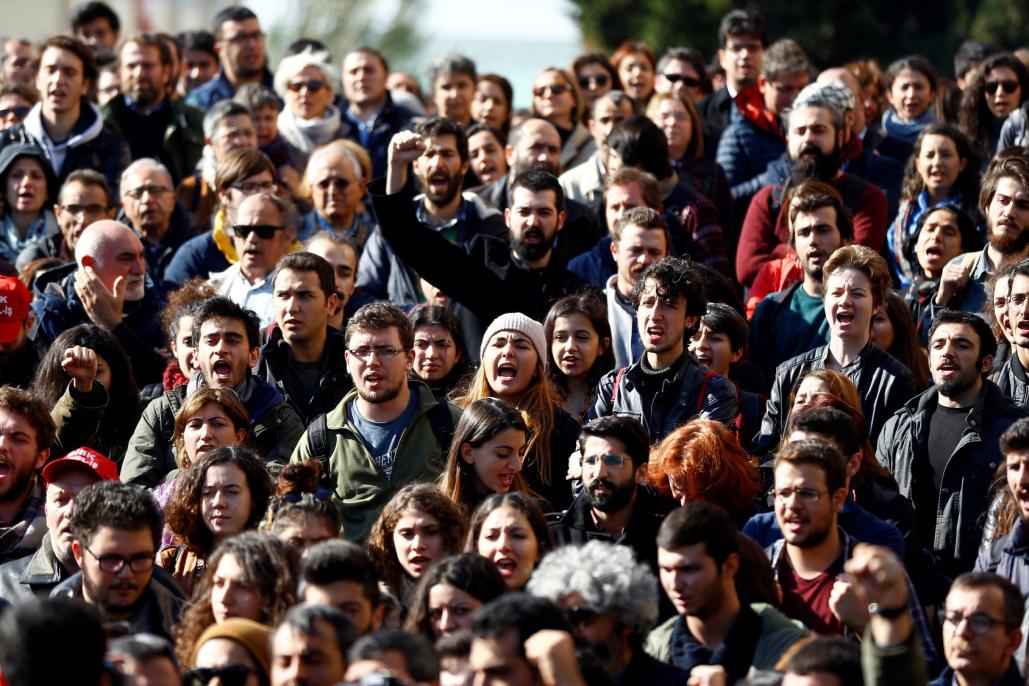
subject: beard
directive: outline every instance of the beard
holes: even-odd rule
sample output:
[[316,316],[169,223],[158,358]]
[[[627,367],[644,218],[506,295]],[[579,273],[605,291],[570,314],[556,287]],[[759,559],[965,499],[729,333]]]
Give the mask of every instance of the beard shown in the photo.
[[82,573],[83,595],[93,600],[94,605],[106,616],[130,616],[136,613],[146,603],[146,588],[149,583],[149,577],[146,583],[140,584],[134,584],[139,590],[139,594],[130,604],[116,604],[109,601],[107,593],[100,592],[98,586],[94,585],[89,574],[84,569]]
[[810,548],[815,547],[823,542],[829,535],[834,525],[830,519],[824,526],[818,527],[813,520],[808,520],[811,521],[808,533],[791,541],[787,539],[787,542],[799,548]]
[[1022,253],[1029,244],[1029,230],[1021,232],[1017,237],[1012,237],[1004,233],[999,234],[991,233],[989,237],[989,245],[1003,256],[1008,257]]
[[827,155],[818,148],[812,145],[806,145],[799,151],[798,158],[791,161],[790,169],[791,179],[791,184],[797,184],[804,180],[813,179],[829,183],[836,177],[840,167],[840,150],[839,145],[835,145],[832,152]]
[[401,381],[394,386],[384,388],[374,392],[365,390],[359,383],[355,384],[360,398],[365,401],[372,404],[378,404],[388,402],[396,398],[400,393],[403,386],[407,383],[406,376]]
[[[544,258],[552,249],[552,241],[547,241],[545,233],[540,229],[536,228],[532,228],[525,231],[520,240],[516,240],[512,237],[512,249],[517,256],[522,260],[526,262],[533,262]],[[530,236],[539,238],[539,242],[535,243],[529,243],[525,241]]]
[[447,185],[444,193],[433,193],[426,177],[422,184],[426,198],[434,205],[438,207],[444,206],[450,203],[461,191],[463,183],[463,176],[456,174],[448,178]]
[[939,394],[947,398],[951,398],[961,394],[974,386],[979,371],[973,369],[971,374],[961,374],[956,376],[948,381],[936,384]]
[[[632,500],[636,492],[636,482],[632,480],[618,486],[606,479],[597,479],[586,487],[586,493],[587,501],[591,507],[601,512],[609,513],[618,512],[627,506]],[[595,487],[601,485],[611,490],[608,495],[599,495],[595,493]]]

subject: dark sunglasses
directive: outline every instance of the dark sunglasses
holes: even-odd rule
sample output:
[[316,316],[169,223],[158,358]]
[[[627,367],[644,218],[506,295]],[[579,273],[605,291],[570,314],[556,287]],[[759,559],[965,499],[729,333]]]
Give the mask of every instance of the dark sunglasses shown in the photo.
[[273,238],[277,232],[285,228],[284,226],[266,225],[234,225],[232,229],[235,235],[242,239],[246,239],[251,233],[255,233],[258,237],[265,240],[269,240]]
[[244,686],[250,673],[256,672],[253,668],[240,664],[234,664],[220,668],[195,668],[188,671],[183,682],[187,686],[206,686],[217,677],[223,686]]
[[1019,82],[1015,80],[1001,80],[999,81],[987,81],[984,85],[985,91],[990,94],[996,93],[997,89],[1000,88],[1007,94],[1013,94],[1019,86]]
[[12,108],[0,109],[0,118],[6,119],[12,115],[16,116],[20,120],[25,118],[30,111],[30,107],[18,106]]
[[681,81],[688,87],[695,88],[701,86],[701,80],[682,74],[663,74],[664,78],[673,84],[677,82]]
[[578,83],[581,88],[588,88],[592,85],[599,87],[604,87],[609,83],[610,79],[606,74],[599,74],[595,76],[584,76],[578,78]]
[[316,184],[318,188],[324,191],[328,191],[331,187],[341,191],[345,191],[349,187],[350,183],[347,179],[340,177],[331,177],[318,182]]
[[562,84],[553,84],[555,85],[546,86],[534,89],[533,92],[534,96],[539,97],[545,96],[548,90],[552,95],[559,96],[569,91],[569,86]]
[[287,87],[292,92],[299,92],[305,88],[312,92],[318,92],[326,85],[324,81],[313,79],[310,80],[290,82]]

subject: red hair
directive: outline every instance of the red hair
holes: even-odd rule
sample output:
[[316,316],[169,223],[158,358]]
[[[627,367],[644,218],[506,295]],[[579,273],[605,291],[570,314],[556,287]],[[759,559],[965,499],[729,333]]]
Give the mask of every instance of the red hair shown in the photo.
[[740,445],[733,432],[720,422],[699,418],[690,421],[667,436],[652,453],[648,466],[648,476],[652,485],[662,494],[671,495],[670,481],[674,480],[678,489],[690,501],[700,500],[718,504],[730,510],[744,510],[753,508],[755,499],[761,488],[756,462]]

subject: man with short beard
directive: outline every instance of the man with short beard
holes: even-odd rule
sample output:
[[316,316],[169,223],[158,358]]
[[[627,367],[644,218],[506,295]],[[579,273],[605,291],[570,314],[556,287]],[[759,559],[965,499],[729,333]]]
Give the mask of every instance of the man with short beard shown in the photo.
[[298,443],[290,459],[291,464],[315,458],[324,465],[323,483],[332,491],[332,497],[342,513],[344,535],[348,540],[363,543],[387,502],[400,487],[411,483],[435,481],[445,465],[450,438],[461,414],[460,408],[444,401],[437,401],[430,389],[418,380],[408,379],[407,370],[413,360],[413,333],[407,316],[397,307],[383,303],[373,303],[360,308],[348,322],[346,328],[346,361],[355,389],[346,394],[336,407],[312,423]]
[[[506,238],[502,215],[495,209],[471,192],[462,192],[462,187],[468,168],[468,142],[464,130],[453,121],[443,118],[429,118],[415,127],[415,133],[423,140],[424,150],[410,160],[414,175],[424,193],[414,197],[415,217],[419,225],[461,246],[467,245],[478,235]],[[425,300],[413,262],[400,258],[378,230],[368,237],[359,261],[356,288],[352,301],[356,307],[372,302],[386,300],[405,310]],[[407,159],[389,163],[389,170],[398,190],[405,188],[408,180]]]
[[[832,185],[839,193],[853,217],[855,243],[880,251],[887,227],[887,199],[878,188],[855,176],[842,171],[840,167],[840,153],[844,127],[841,110],[820,91],[812,90],[809,95],[797,98],[787,116],[787,156],[770,164],[764,175],[775,174],[786,181],[770,183],[757,192],[751,201],[743,223],[736,255],[736,274],[740,282],[748,288],[753,284],[759,270],[766,262],[786,256],[789,250],[789,232],[786,214],[782,210],[791,187],[802,180],[813,178]],[[782,174],[780,165],[789,165],[789,171]]]
[[246,7],[235,5],[224,8],[216,14],[214,19],[215,49],[219,56],[220,70],[215,78],[191,91],[186,98],[186,103],[206,111],[216,102],[232,98],[238,88],[245,83],[260,83],[269,88],[273,88],[273,76],[267,67],[265,35],[256,15]]
[[740,570],[742,541],[729,514],[717,505],[703,501],[694,501],[668,515],[659,529],[657,540],[660,584],[675,608],[677,615],[654,629],[647,638],[645,648],[650,655],[696,676],[706,666],[722,666],[726,673],[726,683],[735,683],[754,669],[771,669],[791,646],[809,635],[798,623],[791,621],[772,606],[764,603],[749,603],[738,595],[735,577]]
[[[1004,362],[990,377],[998,386],[1001,392],[1022,407],[1029,407],[1029,382],[1025,371],[1029,366],[1029,308],[1026,303],[1029,298],[1029,260],[1023,260],[1008,269],[1007,277],[1001,277],[1002,281],[1006,281],[1007,291],[1006,307],[1008,339],[1011,345],[1011,352]],[[1017,296],[1017,300],[1012,300],[1013,296]]]
[[584,426],[579,439],[584,490],[558,520],[550,524],[556,545],[582,545],[591,540],[607,541],[631,547],[637,560],[647,564],[655,573],[657,568],[657,553],[655,538],[662,519],[672,508],[672,503],[662,498],[648,487],[638,485],[638,479],[646,469],[650,446],[649,435],[639,421],[629,417],[614,416],[595,419]]
[[985,283],[989,276],[1005,266],[1019,262],[1029,256],[1029,157],[1014,155],[993,161],[982,181],[979,202],[980,209],[986,218],[988,227],[987,244],[981,251],[966,253],[952,260],[944,269],[928,315],[932,317],[938,309],[945,307],[970,312],[979,312],[986,301]]
[[85,488],[77,496],[71,524],[73,535],[72,552],[80,571],[54,588],[50,598],[76,598],[98,610],[105,622],[125,627],[125,633],[152,633],[170,639],[185,600],[180,593],[154,579],[153,574],[156,552],[161,539],[162,517],[149,492],[142,488],[110,481],[101,481]]

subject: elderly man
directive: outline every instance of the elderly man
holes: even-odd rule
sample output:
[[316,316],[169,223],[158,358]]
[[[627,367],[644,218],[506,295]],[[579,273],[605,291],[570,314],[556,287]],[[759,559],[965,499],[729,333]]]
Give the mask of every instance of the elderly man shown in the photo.
[[666,686],[685,684],[689,676],[687,672],[650,656],[642,648],[643,641],[657,622],[658,614],[657,580],[646,564],[636,561],[631,549],[597,540],[580,547],[564,547],[546,556],[534,573],[527,588],[531,594],[550,600],[563,608],[571,623],[574,636],[593,650],[614,685],[647,684]]
[[230,214],[230,229],[238,261],[224,271],[211,276],[211,282],[219,294],[258,314],[263,330],[275,320],[272,302],[275,271],[279,260],[287,254],[294,239],[295,230],[292,224],[292,209],[286,201],[275,195],[263,192],[245,198],[234,213]]
[[39,349],[46,349],[61,332],[82,323],[92,323],[113,333],[129,357],[137,381],[140,385],[159,381],[166,365],[164,358],[156,350],[164,345],[160,314],[164,302],[158,291],[148,279],[144,245],[132,229],[116,220],[101,220],[88,226],[76,243],[75,262],[48,271],[35,281],[34,309],[38,322],[32,338]]
[[313,209],[305,215],[298,236],[301,241],[306,241],[319,231],[326,231],[344,236],[353,242],[359,249],[363,247],[371,231],[375,228],[361,211],[361,202],[367,188],[360,164],[353,152],[342,142],[335,141],[317,149],[311,155],[305,171],[305,182],[310,190]]
[[148,270],[155,282],[162,283],[165,269],[180,246],[193,236],[185,208],[176,200],[172,176],[164,165],[152,158],[142,158],[132,163],[122,175],[121,188],[121,211],[117,219],[133,228],[139,235],[143,243]]

